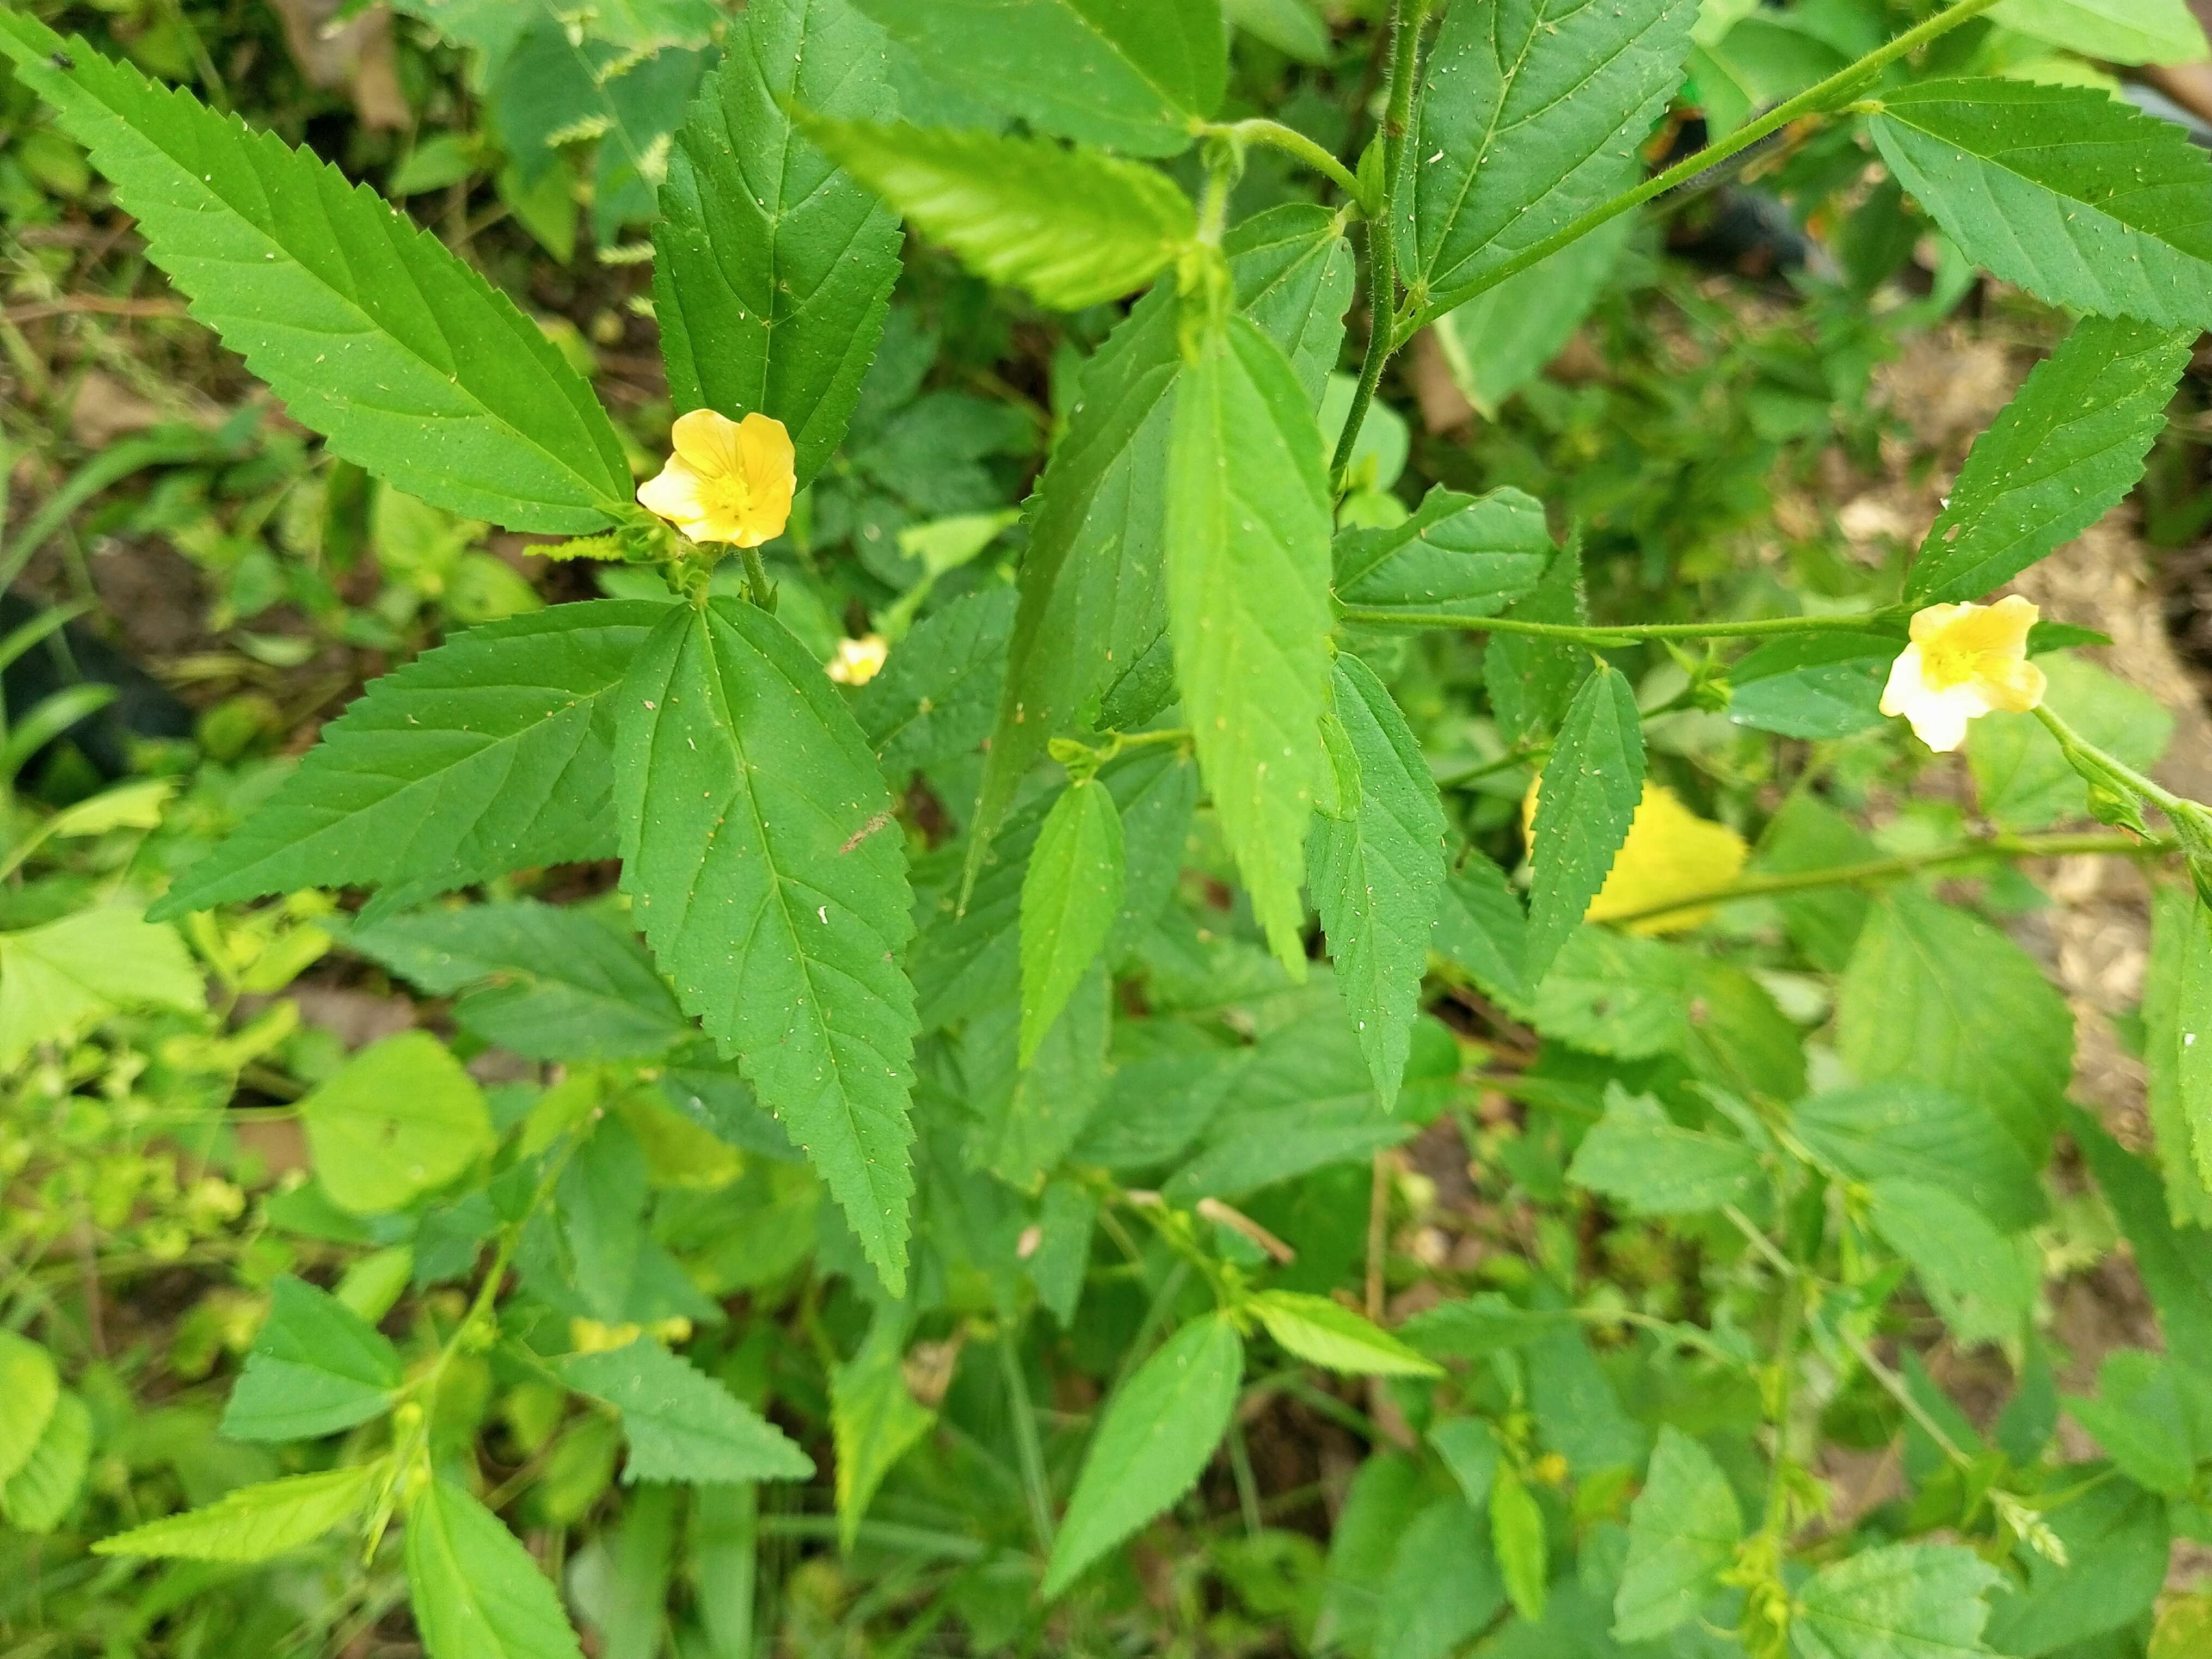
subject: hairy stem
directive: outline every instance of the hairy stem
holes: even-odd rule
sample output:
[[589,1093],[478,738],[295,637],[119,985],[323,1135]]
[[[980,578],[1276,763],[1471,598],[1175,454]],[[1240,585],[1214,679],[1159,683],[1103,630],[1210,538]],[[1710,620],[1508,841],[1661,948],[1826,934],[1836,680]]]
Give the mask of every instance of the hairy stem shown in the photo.
[[1357,176],[1336,157],[1305,135],[1278,121],[1264,118],[1253,118],[1232,123],[1206,125],[1202,130],[1206,136],[1224,137],[1241,144],[1258,144],[1280,150],[1334,181],[1364,214],[1371,216],[1379,210],[1380,204],[1368,201]]
[[1545,637],[1598,649],[1621,647],[1648,641],[1763,637],[1781,635],[1868,630],[1883,621],[1883,613],[1763,618],[1705,623],[1592,625],[1543,623],[1502,617],[1444,611],[1412,611],[1392,608],[1343,606],[1338,612],[1342,621],[1375,628],[1453,629]]

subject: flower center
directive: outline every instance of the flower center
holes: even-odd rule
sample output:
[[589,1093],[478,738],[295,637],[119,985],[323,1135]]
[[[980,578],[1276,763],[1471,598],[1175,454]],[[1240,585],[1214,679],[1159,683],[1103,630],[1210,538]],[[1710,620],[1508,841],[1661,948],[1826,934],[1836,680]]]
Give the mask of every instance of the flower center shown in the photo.
[[752,491],[747,479],[740,473],[732,472],[702,479],[701,492],[702,504],[712,517],[740,519],[750,511],[752,502]]
[[1975,679],[1980,672],[1984,653],[1962,644],[1939,640],[1923,646],[1923,678],[1932,689],[1948,690]]

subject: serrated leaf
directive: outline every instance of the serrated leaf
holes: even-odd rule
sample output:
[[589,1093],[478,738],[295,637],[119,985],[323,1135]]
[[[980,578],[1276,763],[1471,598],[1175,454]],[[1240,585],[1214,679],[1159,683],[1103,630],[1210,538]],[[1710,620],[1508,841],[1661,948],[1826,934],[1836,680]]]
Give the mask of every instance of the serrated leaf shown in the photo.
[[2207,1181],[2206,1154],[2212,1152],[2212,926],[2201,901],[2190,887],[2160,885],[2154,891],[2151,948],[2142,999],[2148,1109],[2172,1217],[2177,1224],[2212,1225],[2212,1183]]
[[1005,683],[1007,649],[1019,597],[1012,586],[996,586],[963,598],[924,618],[890,653],[883,670],[867,683],[854,703],[854,713],[890,780],[902,783],[915,773],[975,752],[990,734]]
[[1732,666],[1729,677],[1733,690],[1727,714],[1735,724],[1804,740],[1838,738],[1873,729],[1885,721],[1879,705],[1887,677],[1905,642],[1887,635],[1872,633],[1822,631],[1785,637],[1759,646]]
[[1487,994],[1517,1007],[1528,994],[1522,966],[1525,956],[1526,915],[1501,869],[1480,852],[1470,852],[1460,867],[1449,874],[1430,942],[1434,951],[1468,975]]
[[733,419],[757,411],[782,422],[793,436],[801,489],[817,475],[842,441],[882,330],[902,248],[897,218],[797,131],[790,111],[794,106],[839,119],[879,120],[893,114],[882,33],[842,0],[757,0],[731,27],[723,62],[676,137],[653,233],[655,310],[676,409],[712,408]]
[[205,979],[173,928],[149,922],[132,906],[106,904],[76,912],[38,927],[0,935],[0,1069],[14,1068],[39,1044],[65,1040],[119,1009],[156,1007],[197,1012],[206,1005]]
[[1696,1213],[1750,1202],[1763,1183],[1757,1155],[1743,1142],[1676,1126],[1659,1102],[1648,1096],[1630,1096],[1617,1085],[1608,1088],[1605,1115],[1585,1133],[1567,1173],[1571,1181],[1622,1202],[1633,1214],[1655,1215]]
[[13,1479],[32,1460],[55,1412],[62,1392],[58,1371],[52,1356],[40,1345],[12,1331],[0,1330],[0,1389],[9,1403],[7,1411],[0,1413],[0,1483]]
[[291,417],[326,434],[334,452],[428,501],[516,529],[580,535],[602,527],[629,504],[632,482],[617,435],[592,395],[532,320],[397,210],[316,159],[94,53],[79,39],[68,43],[29,16],[0,14],[0,50],[15,60],[17,76],[55,106],[64,130],[86,145],[149,243],[150,257],[193,301],[193,312],[279,394]]
[[781,1431],[715,1381],[650,1339],[640,1339],[616,1350],[569,1355],[556,1362],[560,1376],[571,1388],[617,1407],[629,1450],[623,1473],[624,1482],[670,1481],[711,1484],[811,1478],[813,1462]]
[[1095,1562],[1188,1492],[1202,1473],[1228,1425],[1243,1374],[1243,1343],[1229,1321],[1216,1314],[1188,1322],[1149,1358],[1109,1400],[1091,1441],[1053,1549],[1041,1593],[1055,1599]]
[[1720,1587],[1719,1579],[1743,1535],[1741,1508],[1723,1471],[1704,1446],[1669,1425],[1662,1425],[1642,1492],[1629,1508],[1626,1563],[1614,1599],[1613,1635],[1620,1642],[1644,1642],[1662,1638],[1691,1619]]
[[2006,936],[1978,920],[1917,894],[1901,891],[1875,904],[1838,990],[1838,1049],[1845,1065],[1863,1084],[1899,1079],[1950,1091],[1989,1109],[2039,1168],[2049,1147],[2052,1127],[2070,1079],[2074,1021],[2064,1000],[2048,984],[2038,965]]
[[78,1395],[65,1389],[59,1394],[30,1456],[0,1486],[0,1512],[15,1528],[38,1535],[54,1533],[73,1508],[83,1488],[94,1437],[91,1413]]
[[408,1508],[404,1540],[408,1586],[416,1630],[430,1659],[580,1659],[580,1650],[554,1586],[524,1546],[493,1513],[453,1482],[441,1477],[422,1488]]
[[94,1553],[246,1564],[266,1560],[309,1544],[361,1513],[376,1484],[389,1472],[382,1464],[372,1463],[239,1487],[212,1504],[163,1518],[94,1543]]
[[885,1474],[933,1426],[937,1414],[916,1401],[907,1387],[902,1370],[902,1328],[888,1310],[879,1310],[867,1341],[853,1360],[833,1370],[830,1379],[831,1423],[836,1460],[835,1490],[841,1542],[848,1552],[856,1539],[858,1528]]
[[1517,1470],[1510,1463],[1501,1463],[1492,1481],[1488,1505],[1493,1553],[1508,1596],[1520,1617],[1534,1624],[1544,1620],[1548,1592],[1548,1543],[1542,1511]]
[[1288,1352],[1307,1362],[1348,1375],[1441,1376],[1442,1368],[1418,1353],[1388,1332],[1325,1296],[1271,1289],[1255,1295],[1249,1305],[1270,1335]]
[[[1513,744],[1526,744],[1550,734],[1564,719],[1588,672],[1589,653],[1579,645],[1536,635],[1501,633],[1492,635],[1484,649],[1485,684],[1503,735]],[[1579,625],[1587,622],[1578,540],[1572,539],[1553,558],[1535,587],[1504,613],[1513,620]]]
[[1166,176],[1146,166],[1090,152],[1069,150],[1051,141],[965,131],[831,120],[803,118],[801,130],[848,171],[886,199],[920,231],[950,247],[975,272],[1000,284],[1022,288],[1048,307],[1073,312],[1122,296],[1143,286],[1194,241],[1197,223],[1189,200]]
[[1791,1106],[1790,1131],[1820,1161],[1849,1179],[1863,1182],[1899,1178],[1940,1185],[1972,1204],[2002,1232],[2018,1232],[2044,1219],[2047,1209],[2035,1170],[2014,1139],[1987,1105],[1972,1098],[1899,1078],[1885,1083],[1815,1094]]
[[1601,890],[1642,801],[1645,759],[1640,716],[1628,681],[1619,671],[1606,665],[1590,675],[1570,706],[1543,773],[1531,844],[1532,881],[1525,972],[1531,983],[1539,983]]
[[1218,0],[858,0],[858,3],[939,78],[1042,130],[1146,156],[1176,155],[1191,143],[1194,122],[1213,115],[1224,94],[1226,74],[1225,32]]
[[1166,508],[1169,620],[1178,682],[1214,812],[1273,951],[1294,975],[1304,972],[1302,854],[1322,757],[1317,728],[1327,694],[1330,513],[1322,447],[1311,408],[1280,348],[1246,317],[1233,315],[1182,370],[1170,446]]
[[1820,1569],[1800,1591],[1790,1634],[1796,1659],[1951,1659],[1954,1655],[1984,1651],[1981,1637],[1990,1612],[1987,1596],[2007,1583],[2003,1576],[1963,1547],[1904,1543],[1874,1548]]
[[2006,1238],[1978,1209],[1944,1185],[1891,1176],[1874,1181],[1869,1190],[1869,1221],[1883,1240],[1911,1263],[1929,1299],[1960,1344],[2003,1340],[2016,1335],[2033,1304],[2038,1286],[2037,1258],[2024,1259],[2018,1241]]
[[2085,530],[2127,495],[2141,477],[2150,444],[2165,428],[2165,410],[2197,334],[2195,327],[2179,332],[2124,319],[2112,320],[2086,318],[2029,376],[2021,389],[1975,444],[1912,568],[1905,597],[1915,605],[1979,599]]
[[[1021,602],[971,839],[969,878],[972,882],[1023,781],[1052,739],[1079,721],[1139,726],[1173,700],[1173,675],[1167,671],[1164,490],[1172,417],[1182,372],[1177,298],[1164,283],[1137,306],[1084,368],[1068,428],[1047,468],[1030,514],[1030,544],[1020,571]],[[1316,206],[1291,206],[1260,216],[1231,233],[1224,243],[1240,304],[1289,355],[1310,400],[1317,403],[1323,378],[1338,356],[1352,270],[1340,217]]]
[[2068,1395],[2063,1402],[2068,1413],[2089,1432],[2127,1477],[2150,1492],[2180,1498],[2195,1482],[2197,1464],[2212,1453],[2212,1383],[2166,1357],[2130,1348],[2109,1352],[2100,1366],[2094,1400]]
[[273,1282],[270,1315],[258,1334],[222,1420],[220,1432],[228,1438],[252,1441],[288,1441],[331,1435],[391,1410],[403,1376],[400,1357],[391,1341],[353,1310],[322,1291],[287,1274]]
[[616,849],[612,805],[613,696],[631,659],[669,607],[648,602],[596,600],[475,627],[379,681],[324,731],[322,742],[238,832],[185,874],[149,913],[156,921],[231,900],[311,886],[382,885],[418,898],[471,884],[517,869],[611,856]]
[[1417,741],[1387,688],[1361,660],[1344,653],[1336,659],[1334,678],[1337,717],[1358,770],[1358,799],[1349,817],[1316,817],[1308,847],[1309,884],[1323,923],[1339,988],[1354,1022],[1382,1107],[1392,1109],[1405,1071],[1431,936],[1446,876],[1443,842],[1447,823],[1435,782]]
[[720,599],[702,608],[673,606],[639,653],[623,691],[616,772],[627,890],[649,944],[680,996],[819,1171],[888,1286],[903,1285],[909,1194],[908,1096],[915,1020],[913,989],[898,963],[913,928],[902,837],[876,760],[844,703],[805,648],[763,611]]
[[1533,591],[1555,554],[1540,503],[1517,489],[1504,488],[1476,498],[1438,486],[1431,489],[1415,514],[1391,529],[1351,529],[1338,534],[1334,549],[1334,587],[1338,599],[1346,605],[1398,611],[1443,611],[1455,615],[1491,616]]
[[496,1143],[483,1091],[442,1042],[427,1032],[408,1030],[364,1048],[301,1102],[299,1109],[320,1184],[341,1209],[364,1214],[398,1209],[461,1175]]
[[1025,1067],[1107,941],[1121,908],[1124,873],[1124,837],[1119,813],[1110,791],[1095,779],[1086,778],[1063,790],[1043,823],[1030,855],[1021,895],[1020,950],[1021,979],[1019,1064]]
[[2100,62],[2119,64],[2175,64],[2203,61],[2208,51],[2204,27],[2191,12],[2187,0],[2001,0],[1990,14],[1991,21]]
[[420,912],[348,929],[343,943],[434,996],[465,992],[453,1009],[455,1021],[472,1034],[530,1060],[563,1060],[653,1058],[695,1039],[697,1033],[629,929],[587,910],[524,900]]
[[1695,0],[1630,0],[1607,5],[1583,0],[1498,0],[1498,3],[1452,7],[1429,57],[1413,131],[1405,144],[1397,233],[1401,269],[1435,294],[1462,287],[1553,233],[1632,182],[1639,148],[1679,84],[1698,9]]
[[1887,92],[1869,127],[1890,170],[1975,263],[2051,301],[2100,316],[2131,316],[2163,328],[2198,330],[2212,323],[2212,215],[2204,205],[2212,187],[2212,163],[2177,127],[2138,112],[2101,90],[1997,79],[1937,79],[1911,83]]

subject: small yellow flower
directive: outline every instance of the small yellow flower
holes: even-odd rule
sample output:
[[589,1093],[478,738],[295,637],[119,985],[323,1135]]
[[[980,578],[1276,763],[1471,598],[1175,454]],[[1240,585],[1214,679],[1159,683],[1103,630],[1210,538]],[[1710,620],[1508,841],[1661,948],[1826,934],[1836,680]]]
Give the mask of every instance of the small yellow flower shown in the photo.
[[859,639],[847,638],[839,641],[836,655],[827,667],[828,678],[839,684],[858,687],[869,683],[883,667],[888,656],[888,644],[880,635],[871,634]]
[[1883,715],[1907,718],[1917,737],[1934,752],[1950,753],[1962,744],[1970,721],[1996,709],[2024,713],[2040,705],[2047,686],[2045,672],[2027,659],[2027,640],[2039,615],[2037,605],[2015,594],[1987,607],[1970,603],[1932,605],[1917,612],[1911,623],[1911,642],[1896,660],[1879,707]]
[[671,431],[673,453],[662,471],[637,489],[638,501],[695,541],[732,543],[742,547],[758,547],[782,533],[789,520],[795,492],[795,452],[787,431],[781,422],[756,412],[736,422],[712,410],[699,410],[678,417]]
[[[1631,915],[1643,918],[1625,924],[1630,933],[1653,935],[1686,930],[1711,920],[1711,907],[1661,910],[1668,903],[1728,888],[1741,874],[1748,859],[1748,845],[1733,828],[1695,815],[1668,787],[1647,781],[1628,832],[1601,888],[1585,912],[1584,921],[1597,924]],[[1532,787],[1523,802],[1523,832],[1532,838],[1540,784]]]

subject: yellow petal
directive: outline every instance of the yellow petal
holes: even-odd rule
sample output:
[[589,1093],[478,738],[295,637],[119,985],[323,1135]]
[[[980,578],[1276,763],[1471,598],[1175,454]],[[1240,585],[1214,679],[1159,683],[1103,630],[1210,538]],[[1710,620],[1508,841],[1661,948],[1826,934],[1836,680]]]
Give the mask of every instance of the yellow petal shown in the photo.
[[872,634],[860,639],[845,638],[839,641],[836,654],[825,671],[831,681],[854,686],[865,685],[879,672],[888,657],[888,645],[880,636]]
[[705,477],[718,479],[743,477],[739,442],[739,424],[713,410],[701,409],[681,416],[672,427],[671,440],[674,453]]
[[660,473],[640,486],[636,498],[647,510],[684,529],[701,520],[706,514],[699,476],[680,455],[672,457]]
[[742,546],[758,546],[781,535],[788,523],[796,491],[794,446],[783,423],[761,414],[748,415],[737,428],[736,441],[740,472],[746,484],[745,504],[739,514],[739,534],[732,538]]
[[[1666,786],[1647,782],[1626,838],[1601,889],[1585,912],[1584,921],[1596,922],[1654,911],[1674,902],[1707,894],[1730,885],[1742,872],[1749,850],[1742,837],[1728,826],[1697,816]],[[1653,935],[1698,927],[1711,918],[1711,907],[1663,911],[1626,924],[1630,932]],[[1533,787],[1524,802],[1524,830],[1532,834],[1539,790]]]

